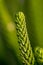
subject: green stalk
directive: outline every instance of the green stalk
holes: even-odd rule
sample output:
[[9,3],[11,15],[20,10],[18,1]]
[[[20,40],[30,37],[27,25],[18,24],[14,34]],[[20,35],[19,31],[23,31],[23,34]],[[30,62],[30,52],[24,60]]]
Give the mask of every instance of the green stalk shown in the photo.
[[[20,63],[20,65],[21,65],[21,60],[20,56],[19,53],[20,55],[19,46],[17,40],[16,32],[15,28],[15,24],[13,22],[12,18],[9,16],[7,8],[5,6],[5,2],[4,4],[3,0],[1,0],[0,3],[0,10],[2,21],[0,21],[1,24],[2,34],[5,44],[9,49],[13,50],[14,56],[15,56],[15,60],[19,63]],[[18,61],[18,59],[19,59],[19,60]]]
[[34,56],[33,54],[31,45],[28,37],[26,25],[25,18],[25,14],[24,16],[23,12],[18,12],[15,17],[15,21],[17,33],[18,40],[19,46],[19,50],[21,51],[20,56],[22,57],[22,61],[23,65],[34,65],[35,61]]

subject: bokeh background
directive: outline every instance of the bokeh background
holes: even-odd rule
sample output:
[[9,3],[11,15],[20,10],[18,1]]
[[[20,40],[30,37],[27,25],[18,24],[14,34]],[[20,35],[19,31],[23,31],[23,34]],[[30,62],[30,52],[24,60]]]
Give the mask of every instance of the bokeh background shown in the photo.
[[[4,28],[6,27],[3,27],[3,25],[5,23],[4,21],[6,21],[6,24],[7,24],[7,20],[9,22],[10,20],[12,20],[13,22],[15,22],[15,15],[17,12],[22,11],[25,14],[25,17],[26,17],[26,25],[27,25],[28,36],[29,36],[30,42],[33,49],[33,51],[36,46],[38,46],[43,48],[43,0],[0,0],[0,14],[1,16],[0,16],[0,65],[3,65],[4,64],[4,65],[19,65],[19,63],[18,60],[16,59],[16,56],[14,55],[13,50],[10,48],[10,45],[7,45],[7,43],[10,43],[8,40],[8,38],[6,38],[6,35],[7,34],[6,31],[3,31]],[[13,42],[12,41],[14,40],[15,43],[14,43],[16,45],[17,39],[16,39],[16,34],[15,34],[16,32],[14,32],[15,35],[14,36],[15,38],[11,41],[11,44],[13,44]],[[11,19],[9,19],[11,17]],[[7,35],[10,36],[10,35]],[[16,47],[17,48],[17,46]],[[3,13],[4,13],[4,14]],[[4,22],[4,23],[3,23]],[[3,23],[3,24],[2,23]],[[10,33],[9,33],[10,34]],[[12,39],[12,38],[11,38]],[[6,41],[7,40],[7,41]],[[8,47],[8,48],[7,48]],[[10,49],[9,48],[10,48]]]

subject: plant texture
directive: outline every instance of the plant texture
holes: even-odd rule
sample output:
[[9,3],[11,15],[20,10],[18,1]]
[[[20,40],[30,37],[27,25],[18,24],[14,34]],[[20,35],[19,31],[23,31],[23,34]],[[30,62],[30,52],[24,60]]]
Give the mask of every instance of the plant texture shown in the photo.
[[35,49],[35,56],[37,61],[39,65],[43,65],[43,48],[37,47]]
[[22,58],[23,59],[22,62],[24,65],[34,65],[34,61],[35,61],[32,51],[32,47],[31,47],[30,43],[27,32],[26,24],[25,19],[25,14],[24,16],[23,12],[18,12],[15,17],[15,21],[16,25],[17,34],[19,46],[19,50],[21,51],[20,55]]

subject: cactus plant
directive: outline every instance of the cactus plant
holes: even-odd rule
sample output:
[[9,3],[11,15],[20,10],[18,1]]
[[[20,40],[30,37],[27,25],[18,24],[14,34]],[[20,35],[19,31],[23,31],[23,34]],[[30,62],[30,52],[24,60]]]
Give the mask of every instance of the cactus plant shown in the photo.
[[25,14],[24,16],[23,12],[18,12],[15,16],[15,21],[17,33],[18,40],[19,46],[19,50],[21,51],[20,55],[22,58],[23,59],[22,62],[24,65],[34,65],[35,60],[33,54],[31,45],[28,37],[26,25],[25,18]]

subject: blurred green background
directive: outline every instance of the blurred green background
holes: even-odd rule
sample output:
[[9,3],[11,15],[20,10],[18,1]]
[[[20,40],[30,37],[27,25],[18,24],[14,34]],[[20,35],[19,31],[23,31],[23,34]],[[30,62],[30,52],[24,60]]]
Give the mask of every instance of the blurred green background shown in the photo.
[[[8,17],[10,16],[12,19],[13,22],[15,21],[15,14],[20,11],[24,12],[26,18],[27,30],[28,31],[28,35],[29,35],[30,43],[31,43],[32,48],[34,49],[36,46],[39,46],[43,48],[43,0],[0,0],[0,14],[1,14],[1,10],[3,10],[2,12],[5,11],[3,10],[4,9],[4,5],[7,9],[8,10],[8,13],[9,14]],[[14,54],[11,52],[11,50],[9,50],[9,48],[7,49],[6,43],[5,45],[6,41],[5,41],[5,37],[3,36],[3,34],[1,34],[3,31],[1,31],[1,30],[3,30],[3,29],[1,29],[1,23],[5,19],[2,20],[2,18],[0,17],[0,59],[4,59],[2,60],[3,64],[4,62],[8,63],[9,65],[18,65],[19,63],[18,63],[17,59],[15,60],[15,57]],[[9,17],[8,20],[7,20],[7,17],[5,21],[7,20],[7,21],[11,21],[9,20]],[[16,44],[16,39],[14,39]],[[2,15],[6,16],[3,13]],[[2,6],[2,4],[3,4],[3,8],[1,6]],[[17,33],[15,32],[14,34]],[[6,14],[6,12],[4,12]],[[2,41],[4,39],[4,41]],[[3,60],[5,60],[5,61],[3,61]],[[7,65],[7,64],[4,64]],[[14,61],[16,61],[14,62]],[[2,63],[0,62],[0,63]],[[4,4],[3,4],[4,3]],[[3,37],[4,37],[4,38]]]

